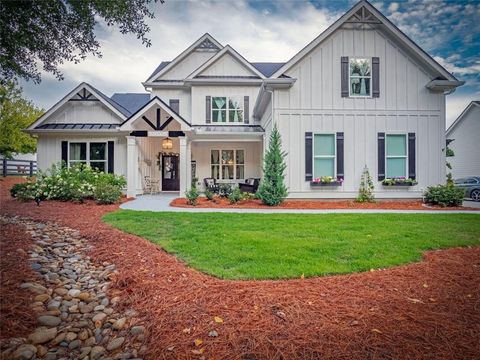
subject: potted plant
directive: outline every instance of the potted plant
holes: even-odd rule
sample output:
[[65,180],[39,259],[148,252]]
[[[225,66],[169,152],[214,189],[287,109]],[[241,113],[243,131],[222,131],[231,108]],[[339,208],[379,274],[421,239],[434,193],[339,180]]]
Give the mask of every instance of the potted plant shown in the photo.
[[415,180],[410,178],[402,177],[398,177],[394,178],[386,178],[382,181],[382,185],[387,187],[398,186],[413,186],[418,184],[419,183]]
[[330,176],[321,176],[323,177],[315,178],[313,179],[310,184],[314,187],[320,187],[329,186],[333,187],[337,186],[341,186],[343,182],[343,178],[337,178]]

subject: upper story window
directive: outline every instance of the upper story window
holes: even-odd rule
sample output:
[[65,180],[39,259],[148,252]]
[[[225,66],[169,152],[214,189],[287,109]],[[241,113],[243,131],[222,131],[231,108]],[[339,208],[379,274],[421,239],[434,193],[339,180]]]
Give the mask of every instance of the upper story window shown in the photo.
[[349,79],[350,91],[349,95],[352,97],[372,97],[371,90],[372,75],[371,68],[371,58],[349,58]]
[[212,123],[244,123],[244,118],[243,114],[244,110],[243,108],[244,104],[243,101],[243,97],[212,97]]

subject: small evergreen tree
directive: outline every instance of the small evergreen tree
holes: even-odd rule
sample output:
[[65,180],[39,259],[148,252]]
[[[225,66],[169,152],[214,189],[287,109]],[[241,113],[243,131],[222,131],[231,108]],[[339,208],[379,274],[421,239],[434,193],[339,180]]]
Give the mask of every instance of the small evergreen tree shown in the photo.
[[368,168],[365,164],[365,166],[362,173],[359,191],[359,194],[356,199],[356,202],[374,202],[374,197],[373,193],[374,187],[371,175],[370,176]]
[[288,194],[287,189],[284,183],[284,174],[286,167],[284,159],[287,154],[281,150],[281,137],[276,125],[275,125],[270,136],[269,147],[264,157],[263,174],[263,178],[256,195],[263,203],[269,206],[275,206],[281,204],[287,195]]

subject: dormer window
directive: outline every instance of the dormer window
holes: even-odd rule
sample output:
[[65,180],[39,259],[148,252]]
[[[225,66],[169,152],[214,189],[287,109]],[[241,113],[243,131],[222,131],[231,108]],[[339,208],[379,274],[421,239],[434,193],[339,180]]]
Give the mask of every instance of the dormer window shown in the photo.
[[243,113],[244,101],[243,97],[212,97],[212,123],[243,123],[244,121]]
[[372,79],[371,64],[371,58],[349,58],[349,73],[350,97],[371,97],[371,83]]

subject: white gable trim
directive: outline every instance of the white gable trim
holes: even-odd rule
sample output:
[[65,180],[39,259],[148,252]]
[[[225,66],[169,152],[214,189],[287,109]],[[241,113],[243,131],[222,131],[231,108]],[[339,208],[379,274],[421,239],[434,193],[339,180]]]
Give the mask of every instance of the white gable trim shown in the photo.
[[33,130],[47,119],[71,99],[80,91],[84,89],[88,90],[91,93],[103,104],[115,114],[122,120],[126,120],[126,116],[124,115],[104,99],[102,95],[97,90],[87,83],[82,82],[52,107],[38,119],[25,130]]
[[480,107],[480,101],[472,101],[462,112],[459,116],[449,127],[446,132],[446,136],[448,137],[453,130],[457,125],[461,123],[471,109],[475,106]]
[[244,66],[254,74],[261,78],[261,79],[265,79],[265,76],[252,65],[242,56],[229,45],[226,45],[224,48],[211,58],[190,74],[186,79],[190,80],[194,78],[200,74],[205,70],[211,66],[223,56],[228,53],[235,58],[238,62]]
[[155,80],[163,74],[164,74],[174,67],[191,53],[206,39],[210,40],[213,43],[220,49],[224,48],[217,40],[213,38],[210,34],[206,33],[180,54],[175,58],[169,64],[159,71],[155,73],[149,78],[144,82],[149,83]]
[[130,131],[134,130],[132,123],[137,120],[152,106],[156,105],[162,109],[166,112],[175,120],[180,124],[182,131],[187,131],[191,130],[191,124],[186,121],[183,117],[176,113],[164,102],[157,96],[153,98],[128,118],[125,122],[120,125],[119,131]]
[[351,17],[359,10],[364,7],[382,23],[388,31],[390,33],[408,48],[433,70],[450,81],[458,82],[458,80],[409,38],[379,11],[366,0],[361,0],[316,38],[298,53],[276,72],[272,75],[272,79],[280,76],[292,67],[321,43],[330,35],[339,28]]

